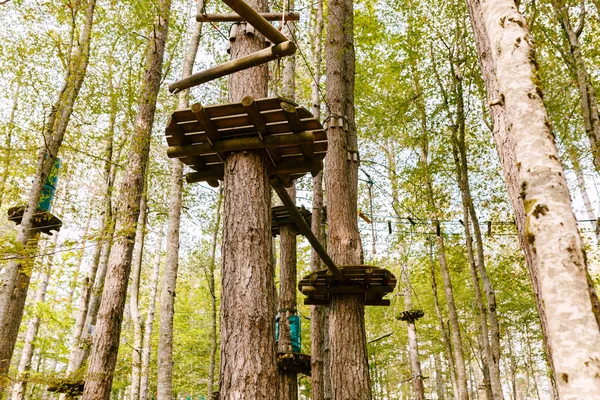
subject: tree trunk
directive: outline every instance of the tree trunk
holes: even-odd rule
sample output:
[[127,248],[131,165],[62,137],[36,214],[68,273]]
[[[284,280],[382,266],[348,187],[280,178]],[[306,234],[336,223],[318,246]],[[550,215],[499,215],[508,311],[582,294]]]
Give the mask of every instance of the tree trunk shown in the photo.
[[[178,159],[170,159],[171,175],[169,193],[169,204],[165,262],[165,267],[162,279],[160,307],[158,357],[158,371],[157,390],[158,398],[172,399],[173,347],[173,320],[176,284],[179,259],[179,235],[182,201],[183,173],[183,163]],[[194,22],[194,25],[183,64],[182,79],[190,76],[192,72],[195,58],[198,50],[202,27],[202,23]],[[179,95],[179,109],[189,108],[189,90],[184,90]],[[198,0],[198,10],[202,8],[203,0]]]
[[[322,306],[311,306],[311,384],[313,400],[323,400],[327,398],[325,391],[325,378],[329,378],[329,374],[324,372],[329,367],[325,364],[324,343],[324,336],[326,332],[324,328],[326,308]],[[321,120],[321,101],[319,83],[321,79],[322,49],[322,35],[324,26],[323,17],[323,0],[318,0],[315,5],[315,10],[313,31],[311,60],[314,78],[311,84],[311,107],[314,118]],[[317,176],[312,179],[313,187],[312,214],[312,230],[319,242],[325,245],[325,238],[323,226],[323,173],[319,172]],[[322,268],[321,260],[315,250],[311,248],[311,271],[317,271]]]
[[587,398],[600,398],[600,366],[596,361],[600,356],[600,331],[593,308],[591,289],[588,282],[587,265],[571,204],[563,170],[550,129],[535,66],[535,51],[525,20],[511,0],[481,1],[481,13],[489,42],[499,90],[502,94],[499,104],[492,103],[492,108],[503,108],[518,172],[517,181],[521,189],[520,200],[524,205],[525,215],[520,216],[526,229],[526,239],[540,261],[533,271],[538,283],[547,325],[547,340],[551,349],[559,393],[562,399]]
[[2,205],[5,194],[5,186],[8,179],[10,168],[10,164],[12,157],[12,137],[15,126],[15,115],[18,108],[18,104],[21,87],[20,75],[17,82],[17,87],[14,95],[9,117],[9,120],[6,127],[6,134],[4,155],[3,162],[2,174],[0,178],[0,208]]
[[[47,124],[44,131],[44,147],[40,150],[34,182],[29,193],[27,204],[17,235],[17,246],[30,249],[35,241],[36,232],[32,229],[33,217],[40,199],[42,188],[53,166],[66,131],[73,108],[84,80],[88,63],[91,33],[96,0],[88,0],[84,25],[81,29],[79,40],[69,64],[63,87],[53,107]],[[26,260],[28,254],[20,254],[4,268],[2,285],[0,289],[0,396],[4,396],[7,380],[3,378],[8,372],[20,324],[22,317],[30,279],[30,273]]]
[[[267,159],[263,151],[249,151],[229,154],[225,157],[224,192],[224,220],[222,252],[221,335],[220,400],[247,399],[264,399],[276,397],[277,369],[275,359],[274,308],[274,271],[271,259],[270,205],[271,201]],[[260,98],[267,96],[268,90],[267,78],[268,70],[266,64],[229,75],[229,101],[238,103],[245,95]],[[230,48],[232,60],[264,48],[265,44],[263,35],[249,35],[241,28]],[[268,6],[266,0],[251,0],[246,3],[260,13],[267,11]]]
[[[328,126],[328,145],[327,168],[325,172],[326,188],[328,196],[328,249],[331,257],[336,264],[343,265],[360,264],[362,249],[357,220],[357,200],[358,162],[347,161],[348,151],[358,151],[357,137],[354,114],[354,91],[355,57],[353,39],[353,0],[332,0],[329,4],[329,14],[337,16],[328,20],[326,56],[326,86],[328,109],[332,117],[343,118],[345,127]],[[359,295],[332,295],[329,311],[329,330],[331,379],[334,399],[370,400],[372,396],[369,370],[364,321],[364,298]]]
[[[92,217],[93,213],[90,213],[86,220],[84,231],[82,235],[82,241],[81,245],[82,247],[80,251],[78,256],[77,263],[69,289],[68,299],[68,303],[72,305],[74,296],[77,287],[77,283],[81,269],[85,253],[85,248],[87,247],[89,230]],[[91,205],[91,200],[88,204],[89,208]]]
[[151,352],[152,336],[155,314],[157,291],[157,287],[161,261],[162,255],[162,248],[163,228],[161,227],[157,240],[156,252],[154,266],[150,280],[150,291],[148,297],[148,309],[144,329],[143,345],[141,353],[141,368],[140,389],[139,400],[149,400],[149,372],[151,357]]
[[109,397],[116,360],[128,282],[130,272],[134,238],[139,212],[140,203],[150,144],[150,139],[156,106],[156,101],[161,79],[161,72],[166,40],[170,10],[170,0],[160,0],[157,7],[158,14],[152,37],[146,52],[146,70],[143,78],[139,103],[130,150],[123,180],[121,186],[116,227],[116,236],[108,264],[104,293],[100,307],[83,397],[86,400],[107,400]]
[[446,392],[441,364],[438,354],[433,354],[434,365],[435,371],[435,380],[437,399],[440,400],[445,400]]
[[216,251],[217,247],[218,235],[221,223],[221,210],[223,198],[222,188],[219,193],[215,215],[216,219],[213,233],[211,255],[209,269],[209,289],[211,297],[211,339],[210,358],[208,382],[207,387],[208,395],[207,399],[211,399],[213,392],[214,378],[216,362],[216,354],[218,342],[217,333],[217,303],[215,279]]
[[140,280],[143,258],[147,219],[147,193],[145,190],[141,198],[140,211],[135,241],[133,259],[133,268],[131,281],[130,298],[130,310],[132,319],[134,335],[133,343],[131,367],[131,387],[130,396],[131,400],[138,400],[140,396],[140,381],[141,359],[143,335],[142,318],[139,307],[139,298]]
[[[12,396],[12,400],[24,400],[26,387],[35,347],[35,342],[40,324],[40,311],[35,309],[32,317],[28,324],[24,343],[18,368],[18,374],[17,381],[13,387]],[[35,307],[38,308],[45,302],[46,293],[52,270],[52,261],[54,257],[48,256],[43,272],[40,276],[40,281],[35,298]],[[54,232],[49,248],[49,253],[53,252],[56,248],[58,239],[58,232]]]
[[587,66],[581,52],[579,38],[584,27],[586,10],[585,9],[585,0],[580,2],[580,11],[578,26],[574,27],[572,26],[568,11],[568,7],[563,0],[553,0],[552,2],[556,16],[569,43],[570,53],[573,58],[572,73],[576,75],[580,98],[580,105],[584,123],[584,127],[589,139],[592,156],[594,165],[597,171],[600,172],[600,117],[598,108],[596,95],[589,75]]
[[600,243],[600,231],[594,210],[588,194],[584,175],[579,161],[578,156],[575,152],[575,149],[571,148],[568,153],[571,159],[573,172],[575,173],[577,181],[577,186],[584,204],[584,206],[587,216],[590,221],[591,227],[595,231],[596,242]]
[[[292,348],[291,331],[289,318],[297,313],[296,288],[297,263],[296,246],[296,234],[293,226],[287,225],[282,225],[280,232],[280,275],[279,279],[280,289],[278,299],[279,335],[277,346],[277,351],[287,353],[293,352]],[[280,368],[278,371],[279,375],[279,400],[297,400],[298,394],[297,373]],[[295,186],[287,190],[292,198],[295,202],[296,196]],[[286,91],[286,76],[284,67],[284,91]]]
[[[407,322],[409,349],[411,364],[413,392],[413,398],[416,400],[424,400],[425,398],[423,379],[419,357],[417,333],[416,329],[415,320],[408,320]],[[404,262],[402,265],[402,276],[404,283],[404,302],[405,310],[413,310],[412,294],[408,272]]]

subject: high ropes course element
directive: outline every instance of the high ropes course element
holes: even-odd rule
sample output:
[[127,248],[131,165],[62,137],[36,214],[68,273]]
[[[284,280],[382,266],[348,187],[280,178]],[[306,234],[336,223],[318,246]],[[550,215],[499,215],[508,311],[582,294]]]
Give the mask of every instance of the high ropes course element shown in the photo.
[[[308,111],[291,100],[279,97],[256,99],[246,95],[241,102],[207,106],[196,103],[189,108],[173,112],[166,126],[166,137],[169,147],[167,151],[168,157],[179,159],[194,171],[186,175],[186,182],[191,183],[203,181],[216,188],[224,177],[224,160],[227,153],[264,149],[270,163],[270,183],[284,204],[272,209],[272,235],[277,235],[282,224],[293,225],[295,233],[304,235],[328,268],[313,273],[303,278],[299,284],[300,291],[306,295],[305,304],[329,305],[330,294],[362,294],[366,305],[388,306],[391,302],[383,297],[394,290],[397,281],[392,273],[382,268],[364,265],[337,266],[309,227],[310,213],[306,210],[299,211],[286,189],[292,186],[294,180],[310,172],[315,177],[323,168],[323,163],[327,150],[327,129]],[[295,53],[297,46],[267,21],[291,21],[300,19],[300,15],[296,13],[258,13],[242,0],[222,0],[237,14],[199,14],[196,21],[223,22],[246,22],[262,34],[272,45],[267,48],[194,74],[169,85],[169,90],[174,93]],[[310,356],[297,353],[282,353],[278,355],[278,366],[310,375]],[[348,162],[358,162],[357,157],[349,157]]]

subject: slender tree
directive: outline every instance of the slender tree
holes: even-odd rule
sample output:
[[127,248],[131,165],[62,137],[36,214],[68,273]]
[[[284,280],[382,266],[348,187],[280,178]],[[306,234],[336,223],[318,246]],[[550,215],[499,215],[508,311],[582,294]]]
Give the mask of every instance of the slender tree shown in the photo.
[[[468,0],[476,41],[485,41],[491,56],[491,65],[486,63],[481,51],[484,46],[478,45],[481,67],[492,72],[484,74],[488,90],[497,90],[498,97],[490,101],[490,109],[500,108],[504,110],[505,124],[500,127],[506,129],[503,135],[508,141],[514,161],[512,172],[517,172],[514,178],[520,188],[520,199],[524,212],[516,216],[520,225],[525,226],[525,239],[539,261],[530,265],[534,289],[539,291],[538,306],[545,318],[542,322],[551,353],[558,390],[561,398],[600,398],[600,366],[590,361],[599,357],[600,331],[593,306],[593,299],[583,247],[571,206],[567,185],[550,128],[535,64],[535,49],[525,21],[512,0],[482,1]],[[508,161],[501,155],[503,165]],[[574,345],[579,351],[572,351]],[[496,79],[491,83],[490,76]]]
[[[182,202],[183,164],[179,159],[170,159],[171,176],[169,190],[169,201],[168,222],[166,242],[165,268],[162,279],[160,309],[158,359],[158,397],[163,398],[172,398],[173,350],[173,319],[176,283],[179,260],[179,234]],[[194,22],[187,50],[183,64],[182,78],[188,77],[192,72],[195,58],[198,50],[202,27],[202,23]],[[179,95],[179,109],[189,107],[189,90],[184,90]],[[204,1],[198,0],[198,10],[202,9]]]
[[121,184],[117,218],[115,228],[116,236],[114,245],[109,258],[104,293],[100,306],[83,396],[84,399],[109,399],[116,359],[128,281],[130,272],[134,237],[139,213],[140,201],[147,164],[150,145],[150,137],[156,109],[156,99],[160,87],[163,59],[167,35],[171,3],[170,0],[160,0],[157,5],[157,18],[146,51],[145,71],[142,83],[138,109],[134,125],[134,132],[128,157],[124,178]]

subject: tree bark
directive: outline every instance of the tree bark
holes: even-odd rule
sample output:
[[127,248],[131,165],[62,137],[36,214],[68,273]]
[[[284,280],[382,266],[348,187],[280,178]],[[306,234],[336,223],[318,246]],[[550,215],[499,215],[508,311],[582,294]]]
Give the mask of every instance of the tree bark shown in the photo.
[[[44,131],[44,138],[45,146],[40,150],[34,182],[29,193],[27,204],[17,235],[17,246],[30,249],[35,241],[36,232],[32,230],[33,216],[37,208],[43,186],[53,166],[64,137],[74,105],[85,77],[88,63],[94,12],[96,0],[88,0],[84,24],[81,30],[77,46],[70,61],[64,83],[57,100],[53,107]],[[0,289],[0,398],[4,394],[7,380],[3,378],[8,372],[23,312],[30,280],[30,273],[26,259],[29,254],[18,254],[16,258],[8,263],[4,270],[2,285]]]
[[130,309],[133,328],[133,346],[131,360],[131,381],[130,400],[138,400],[140,396],[140,378],[143,334],[142,319],[139,307],[139,298],[140,280],[144,249],[147,219],[147,193],[145,190],[141,198],[140,211],[135,240],[133,259],[133,268],[131,281],[130,298]]
[[216,219],[213,233],[210,262],[209,267],[209,278],[208,276],[209,289],[211,297],[211,339],[210,358],[208,382],[207,387],[208,395],[207,399],[211,399],[213,392],[214,378],[216,362],[216,354],[218,342],[217,333],[217,301],[215,279],[216,251],[219,231],[221,223],[221,210],[223,199],[223,192],[221,189],[219,193],[215,215]]
[[134,125],[134,131],[124,176],[121,186],[116,227],[116,238],[109,258],[104,293],[100,307],[83,396],[84,400],[107,400],[109,396],[117,354],[128,281],[130,272],[134,237],[139,214],[140,200],[148,159],[151,132],[155,113],[157,96],[160,85],[162,65],[168,28],[171,0],[160,0],[157,6],[158,16],[146,54],[146,70],[143,78],[137,115]]
[[600,332],[592,304],[590,287],[588,283],[587,265],[575,219],[571,208],[570,199],[562,167],[550,129],[546,110],[541,97],[542,93],[535,65],[535,51],[525,20],[511,0],[483,1],[468,0],[480,8],[477,15],[482,16],[485,31],[478,31],[487,37],[500,96],[499,102],[491,101],[491,108],[503,108],[507,124],[503,126],[510,141],[516,165],[517,181],[525,213],[516,217],[525,228],[525,238],[540,263],[533,264],[534,288],[539,287],[541,304],[539,308],[544,309],[547,340],[552,356],[559,394],[564,399],[587,398],[600,398],[600,366],[596,361],[600,356]]
[[[271,399],[277,391],[277,369],[275,359],[274,308],[274,272],[271,260],[271,246],[270,217],[271,195],[268,172],[268,160],[261,150],[228,154],[224,161],[224,217],[222,259],[220,400],[247,399]],[[238,102],[247,95],[259,98],[267,96],[268,90],[267,78],[268,70],[266,64],[229,75],[229,101]],[[262,49],[265,45],[263,36],[248,34],[241,28],[231,46],[231,58],[235,59]],[[266,0],[253,0],[246,3],[259,12],[266,12],[268,6]]]
[[[323,400],[327,398],[325,390],[325,378],[329,379],[329,374],[324,371],[330,368],[325,363],[324,335],[326,334],[324,322],[326,310],[325,306],[311,306],[311,384],[313,400]],[[315,7],[311,59],[314,77],[311,83],[311,107],[312,113],[316,119],[321,120],[321,100],[319,83],[321,79],[322,49],[322,35],[324,27],[323,16],[323,0],[317,0]],[[322,171],[312,179],[313,187],[312,214],[312,224],[311,229],[321,244],[325,245],[325,236],[323,226],[323,175]],[[322,268],[321,260],[315,250],[311,248],[311,271],[317,271]]]
[[[176,284],[179,258],[179,236],[182,201],[183,175],[183,163],[178,159],[170,159],[171,174],[169,192],[169,204],[165,262],[165,267],[162,279],[159,330],[157,395],[161,398],[172,398],[173,348],[173,320]],[[183,64],[182,78],[186,78],[192,74],[194,62],[198,50],[202,27],[202,23],[194,22],[188,46]],[[189,90],[183,90],[179,95],[179,109],[189,108]],[[198,10],[202,8],[203,0],[198,0]]]
[[[297,313],[296,288],[297,263],[296,246],[296,236],[294,227],[287,225],[283,225],[280,230],[280,272],[279,283],[280,287],[278,299],[279,335],[277,346],[277,351],[287,353],[293,352],[292,348],[291,331],[289,318]],[[280,368],[278,371],[279,395],[279,400],[296,400],[298,397],[298,392],[297,373]],[[291,198],[295,201],[296,197],[295,187],[294,186],[288,190]],[[284,72],[284,92],[286,88],[286,75]]]
[[[409,350],[411,364],[413,392],[413,398],[416,400],[424,400],[425,398],[423,379],[419,357],[418,342],[416,326],[414,320],[408,320],[407,323]],[[401,271],[404,284],[404,302],[405,310],[413,310],[412,294],[409,277],[405,262],[403,262]]]
[[[23,400],[25,397],[25,393],[35,347],[35,342],[40,324],[41,320],[39,310],[35,309],[31,319],[28,324],[24,343],[18,368],[18,374],[17,381],[13,387],[12,396],[12,400]],[[38,308],[45,302],[46,293],[52,270],[52,261],[54,257],[48,257],[47,263],[44,267],[43,273],[40,276],[40,281],[35,298],[35,307]],[[56,249],[59,234],[55,231],[50,244],[47,248],[52,252]]]
[[20,75],[17,82],[17,87],[14,95],[9,117],[9,120],[6,127],[5,149],[4,153],[2,174],[0,180],[0,206],[1,208],[5,195],[5,187],[10,171],[10,162],[12,158],[12,148],[11,150],[12,142],[12,137],[15,126],[15,117],[18,106],[18,104],[21,88]]
[[150,291],[148,297],[148,309],[144,326],[144,330],[143,345],[141,353],[140,391],[139,400],[149,400],[149,373],[151,357],[152,336],[155,313],[157,293],[157,287],[162,255],[162,248],[163,228],[161,227],[157,240],[156,252],[154,266],[150,280]]
[[[80,251],[78,256],[76,268],[69,288],[68,301],[69,304],[72,304],[76,289],[79,276],[85,253],[85,249],[87,245],[88,241],[88,237],[90,225],[92,218],[92,212],[87,217],[84,230],[82,236],[82,247]],[[91,205],[91,200],[88,204],[89,208]]]

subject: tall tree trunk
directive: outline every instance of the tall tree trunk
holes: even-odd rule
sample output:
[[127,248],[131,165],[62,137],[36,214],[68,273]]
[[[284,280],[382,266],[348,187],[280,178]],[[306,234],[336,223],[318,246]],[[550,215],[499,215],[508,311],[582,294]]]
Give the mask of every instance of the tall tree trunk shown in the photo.
[[[40,277],[40,282],[36,294],[34,303],[36,308],[31,319],[28,324],[24,343],[18,368],[18,374],[17,381],[13,387],[12,396],[12,400],[23,400],[25,397],[25,393],[35,347],[35,342],[40,324],[41,320],[39,307],[45,302],[46,293],[52,270],[52,261],[54,257],[48,255],[46,264]],[[48,253],[52,253],[56,248],[58,240],[58,232],[55,232],[48,248]]]
[[[68,303],[72,304],[77,285],[78,280],[85,253],[85,249],[87,245],[88,239],[89,230],[92,218],[93,213],[90,213],[86,220],[85,227],[83,232],[82,237],[81,249],[78,256],[77,263],[69,289],[68,299]],[[91,200],[88,204],[89,208],[91,205]]]
[[[271,203],[267,158],[262,151],[249,151],[229,154],[225,157],[224,192],[224,220],[222,252],[221,334],[220,400],[273,398],[276,392],[277,370],[275,359],[274,310],[274,273],[271,257],[270,207]],[[229,75],[229,101],[238,103],[245,95],[260,98],[268,95],[268,69],[266,64]],[[265,42],[261,35],[248,35],[241,28],[231,46],[231,58],[235,59],[264,48]],[[246,3],[260,13],[268,10],[267,0],[251,0]]]
[[123,314],[130,271],[134,237],[139,213],[140,202],[150,146],[150,139],[156,108],[156,102],[161,79],[161,72],[166,41],[171,2],[167,0],[160,0],[157,5],[157,21],[154,25],[153,33],[146,52],[146,69],[144,74],[132,140],[124,176],[121,186],[116,227],[116,236],[108,264],[104,293],[102,297],[83,396],[85,400],[100,400],[109,398],[117,355]]
[[[329,366],[325,362],[324,334],[326,334],[324,317],[327,311],[325,306],[311,306],[311,380],[312,400],[323,400],[327,398],[325,390],[325,379],[329,380]],[[311,84],[311,110],[316,119],[321,120],[321,105],[320,88],[322,56],[322,35],[324,27],[323,16],[323,0],[318,0],[315,5],[314,23],[313,30],[311,60],[314,75]],[[325,245],[325,236],[323,226],[323,175],[322,171],[312,179],[313,189],[312,212],[312,230],[319,242]],[[315,250],[311,248],[311,271],[317,271],[322,268],[321,260]]]
[[144,191],[141,198],[140,211],[135,241],[133,259],[133,265],[130,294],[130,309],[134,332],[131,367],[131,387],[130,396],[131,400],[138,400],[140,396],[140,377],[143,334],[143,326],[142,318],[139,307],[139,298],[140,280],[143,258],[147,219],[147,191]]
[[140,391],[139,400],[149,400],[149,372],[151,357],[151,352],[152,336],[155,313],[157,293],[157,287],[161,261],[162,257],[162,248],[163,228],[161,227],[157,240],[156,252],[154,266],[150,280],[150,291],[148,297],[148,309],[144,326],[144,332],[141,362],[141,368]]
[[[282,225],[280,232],[280,289],[278,299],[279,335],[277,346],[277,352],[292,353],[292,347],[291,330],[289,318],[297,313],[296,288],[297,263],[296,246],[296,234],[293,226],[287,225]],[[279,369],[279,400],[296,400],[298,396],[297,372]],[[292,198],[295,202],[296,196],[295,186],[287,190]],[[284,93],[286,91],[286,76],[284,67]],[[290,90],[287,90],[287,94],[290,94]]]
[[445,400],[446,392],[446,388],[444,382],[443,374],[442,369],[441,362],[438,354],[433,354],[434,365],[435,373],[435,380],[437,399],[440,400]]
[[[43,186],[53,166],[64,137],[74,105],[85,77],[88,63],[94,12],[96,0],[88,0],[84,25],[81,30],[77,46],[70,61],[64,83],[57,100],[53,107],[44,131],[44,147],[40,150],[34,182],[29,193],[27,204],[17,235],[17,246],[24,248],[31,248],[35,239],[36,231],[32,229],[33,217],[40,199]],[[0,287],[0,398],[4,393],[7,381],[3,377],[7,374],[10,365],[27,295],[30,278],[30,273],[26,259],[29,254],[18,254],[16,258],[10,261],[4,269],[2,285]]]
[[526,229],[526,240],[541,262],[534,264],[533,274],[536,278],[546,320],[546,334],[552,357],[560,398],[600,398],[600,365],[594,361],[600,357],[600,330],[592,302],[593,293],[588,281],[587,265],[571,204],[562,166],[551,134],[535,65],[535,50],[525,21],[512,0],[482,1],[468,0],[481,8],[477,15],[482,16],[494,67],[497,86],[501,95],[499,102],[491,101],[491,108],[504,108],[507,133],[515,160],[521,199],[526,214],[518,216]]
[[596,215],[594,210],[589,196],[587,190],[585,179],[578,156],[576,153],[574,148],[570,148],[568,152],[572,163],[572,169],[576,176],[577,186],[584,204],[584,206],[588,219],[590,220],[591,226],[595,233],[596,242],[600,243],[600,227],[596,218]]
[[[171,174],[169,192],[169,201],[168,222],[166,242],[165,269],[162,277],[160,307],[158,359],[158,368],[157,393],[159,398],[172,398],[173,344],[173,320],[176,284],[179,259],[179,236],[182,201],[183,171],[183,163],[178,159],[170,159]],[[202,27],[202,23],[194,22],[193,28],[183,64],[182,79],[190,76],[192,72],[195,58],[198,50]],[[189,108],[189,90],[184,90],[179,95],[179,109]],[[205,0],[198,0],[198,10],[201,10]]]
[[585,0],[581,0],[579,6],[580,7],[577,27],[573,27],[569,15],[569,8],[564,0],[553,0],[552,4],[554,8],[556,16],[569,43],[570,53],[573,59],[573,64],[569,65],[577,80],[579,92],[581,110],[583,118],[585,130],[588,136],[594,165],[597,171],[600,172],[600,117],[597,102],[596,94],[589,75],[587,66],[582,54],[579,39],[584,27],[586,14],[585,4]]
[[215,279],[216,251],[218,238],[221,222],[221,210],[223,199],[223,192],[222,188],[219,192],[215,216],[215,222],[212,239],[208,281],[211,298],[211,337],[210,358],[208,382],[207,387],[208,395],[207,399],[211,399],[213,392],[214,379],[216,362],[216,354],[218,341],[217,334],[217,301]]
[[5,187],[10,171],[10,162],[12,158],[12,137],[15,126],[15,117],[18,105],[21,87],[21,78],[19,76],[15,93],[13,99],[8,122],[6,129],[5,147],[4,152],[2,174],[0,178],[0,208],[2,205],[5,194]]
[[[424,400],[425,398],[423,379],[419,357],[417,333],[416,329],[415,320],[409,319],[407,322],[409,349],[411,364],[413,392],[413,398],[416,400]],[[413,310],[412,294],[409,277],[405,262],[403,262],[401,271],[404,284],[404,300],[405,311]]]

